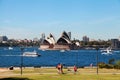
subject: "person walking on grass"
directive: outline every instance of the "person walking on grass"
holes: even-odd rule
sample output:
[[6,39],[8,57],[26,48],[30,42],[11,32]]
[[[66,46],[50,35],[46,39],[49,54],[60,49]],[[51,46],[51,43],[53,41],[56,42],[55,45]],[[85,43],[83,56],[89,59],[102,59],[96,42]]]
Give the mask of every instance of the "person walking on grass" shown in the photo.
[[78,72],[77,71],[77,66],[75,64],[73,68],[74,69],[74,73]]
[[57,66],[58,72],[59,74],[60,72],[60,62]]
[[93,68],[93,63],[91,63],[90,66],[90,68]]
[[57,66],[58,72],[59,73],[63,74],[63,65],[59,63]]

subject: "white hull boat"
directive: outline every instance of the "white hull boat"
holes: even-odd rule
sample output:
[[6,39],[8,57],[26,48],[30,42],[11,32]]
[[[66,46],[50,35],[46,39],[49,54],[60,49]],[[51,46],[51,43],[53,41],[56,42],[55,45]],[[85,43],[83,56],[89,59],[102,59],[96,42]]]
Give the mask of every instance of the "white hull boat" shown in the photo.
[[32,57],[37,57],[42,56],[40,54],[35,51],[31,52],[25,52],[24,51],[23,56]]
[[101,50],[102,53],[100,54],[112,54],[113,52],[114,51],[110,49],[108,48],[104,50]]

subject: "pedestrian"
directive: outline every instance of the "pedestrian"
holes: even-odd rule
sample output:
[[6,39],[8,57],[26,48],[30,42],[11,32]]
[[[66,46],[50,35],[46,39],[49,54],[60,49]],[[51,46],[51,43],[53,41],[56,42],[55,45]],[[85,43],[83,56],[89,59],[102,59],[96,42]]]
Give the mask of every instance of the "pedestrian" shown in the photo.
[[63,74],[63,66],[60,62],[57,66],[58,72],[59,74]]
[[57,66],[58,72],[59,73],[61,73],[61,66],[60,62]]
[[74,73],[78,72],[77,71],[77,66],[75,64],[73,68],[74,69]]
[[93,68],[93,64],[91,62],[90,67]]

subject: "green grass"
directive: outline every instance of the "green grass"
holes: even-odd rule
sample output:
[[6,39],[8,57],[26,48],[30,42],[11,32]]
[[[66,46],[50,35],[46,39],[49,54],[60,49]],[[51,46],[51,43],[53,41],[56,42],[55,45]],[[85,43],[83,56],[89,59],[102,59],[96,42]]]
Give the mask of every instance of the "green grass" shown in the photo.
[[65,75],[48,75],[39,77],[38,75],[38,77],[36,76],[37,79],[35,79],[38,80],[38,79],[41,80],[120,80],[120,77],[117,75],[118,76],[114,75],[115,76],[111,75],[97,75],[99,76],[95,75],[78,75],[68,74],[70,75],[67,74]]
[[[23,75],[21,78],[20,76],[16,78],[9,78],[11,79],[7,78],[6,80],[115,80],[120,80],[120,75],[107,75],[109,74],[102,75],[98,75],[94,74],[88,75],[80,74],[82,75],[78,74],[74,75],[75,74],[61,74],[63,75],[57,74],[46,74],[42,75],[44,74],[38,74],[40,75],[36,74],[38,75],[33,74],[35,75]],[[5,80],[3,77],[3,79],[0,79],[1,80]]]
[[[0,79],[1,80],[120,80],[120,70],[108,69],[99,69],[99,73],[97,76],[96,71],[96,69],[78,69],[78,71],[75,75],[73,72],[71,67],[71,71],[67,71],[67,69],[64,69],[64,73],[66,74],[59,74],[57,73],[57,69],[53,68],[52,69],[50,68],[27,68],[28,69],[23,69],[23,74],[21,77],[19,68],[18,70],[16,70],[5,72],[4,71],[4,75],[6,72],[6,75],[2,76]],[[15,75],[7,76],[5,76],[9,73],[8,72],[12,74],[16,74]]]

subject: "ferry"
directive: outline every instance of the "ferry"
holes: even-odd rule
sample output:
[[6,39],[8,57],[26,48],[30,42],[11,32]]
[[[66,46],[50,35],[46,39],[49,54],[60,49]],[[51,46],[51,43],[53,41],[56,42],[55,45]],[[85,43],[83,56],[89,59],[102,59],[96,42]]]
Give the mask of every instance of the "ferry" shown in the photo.
[[32,57],[37,57],[42,56],[40,54],[35,51],[31,52],[25,52],[24,51],[23,56]]

